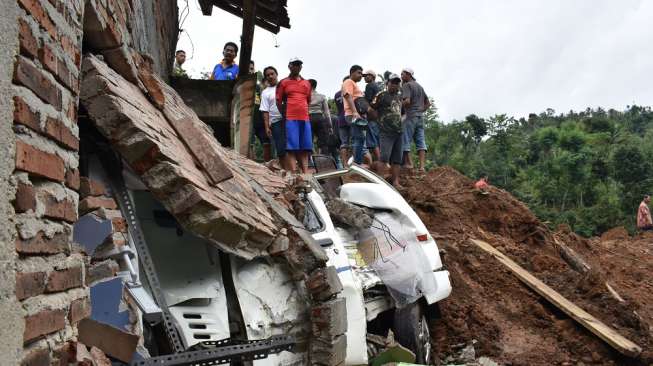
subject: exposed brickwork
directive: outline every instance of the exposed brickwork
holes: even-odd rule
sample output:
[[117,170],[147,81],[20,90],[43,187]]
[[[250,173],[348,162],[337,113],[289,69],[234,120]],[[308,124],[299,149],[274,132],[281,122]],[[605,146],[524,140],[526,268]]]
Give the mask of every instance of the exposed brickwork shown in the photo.
[[27,316],[25,319],[25,329],[23,339],[26,343],[40,336],[48,334],[64,328],[66,323],[66,312],[62,309],[49,310],[47,309],[39,312],[33,315]]
[[59,111],[62,109],[62,94],[56,82],[47,77],[45,73],[39,69],[29,60],[19,55],[14,74],[14,81],[19,84],[25,86],[31,90],[46,103],[50,104]]
[[34,36],[30,26],[24,19],[20,18],[19,20],[19,37],[20,53],[33,59],[38,57],[38,49],[39,45],[37,40]]
[[22,124],[30,128],[35,131],[39,132],[41,131],[40,122],[40,114],[38,111],[34,111],[21,97],[16,96],[14,99],[14,122]]
[[79,202],[79,211],[80,215],[93,211],[100,208],[112,209],[116,209],[117,205],[115,201],[111,198],[103,197],[96,197],[90,196],[85,198]]
[[46,292],[57,292],[66,290],[72,288],[79,287],[83,285],[82,274],[82,267],[80,266],[75,267],[57,270],[52,271],[49,275],[46,288]]
[[36,176],[47,178],[56,181],[61,182],[64,180],[65,174],[64,162],[62,158],[56,155],[42,151],[30,145],[19,140],[16,140],[16,169],[28,172],[33,174]]
[[79,322],[80,320],[90,316],[91,312],[91,305],[89,296],[84,298],[78,299],[72,302],[70,306],[69,315],[69,321],[71,324]]
[[106,194],[106,189],[102,183],[92,179],[85,177],[81,177],[80,181],[80,185],[79,192],[81,197],[84,198],[88,196],[101,196]]
[[41,27],[49,34],[52,39],[57,39],[57,34],[56,27],[47,13],[42,3],[42,1],[38,0],[18,0],[19,5],[20,5],[30,14],[31,14]]
[[19,237],[16,240],[16,249],[18,253],[27,255],[42,254],[52,254],[63,253],[69,249],[70,233],[66,232],[55,233],[52,237],[48,237],[44,232],[40,231],[33,238],[27,239],[23,239]]
[[32,211],[36,210],[36,201],[35,192],[33,186],[20,182],[17,186],[16,196],[14,204],[14,208],[17,213],[21,213],[26,212],[32,210]]
[[70,169],[66,169],[65,176],[65,185],[69,188],[74,190],[77,191],[80,189],[80,177],[79,170],[77,169],[72,169],[68,168]]
[[61,120],[50,117],[49,116],[46,120],[44,131],[47,136],[51,137],[51,138],[65,147],[77,151],[79,148],[79,140],[72,132]]
[[24,273],[18,272],[16,276],[16,297],[20,300],[30,297],[36,296],[41,294],[45,291],[46,276],[46,272],[40,272]]
[[118,264],[113,260],[109,259],[101,262],[95,263],[88,267],[87,266],[86,279],[86,284],[90,285],[97,281],[107,278],[114,277],[119,269]]

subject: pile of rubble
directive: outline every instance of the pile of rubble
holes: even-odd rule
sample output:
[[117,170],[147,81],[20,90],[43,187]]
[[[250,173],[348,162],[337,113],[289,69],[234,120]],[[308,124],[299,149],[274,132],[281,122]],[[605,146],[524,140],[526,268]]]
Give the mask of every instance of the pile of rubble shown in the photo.
[[[451,296],[440,304],[442,317],[432,328],[433,344],[445,364],[458,358],[461,347],[472,345],[476,357],[485,356],[501,364],[523,365],[582,364],[648,365],[651,361],[652,338],[650,333],[651,299],[651,280],[650,239],[641,236],[631,240],[621,237],[616,240],[585,240],[562,228],[554,233],[540,222],[525,205],[503,190],[491,187],[488,196],[474,190],[472,181],[448,166],[432,170],[424,177],[406,179],[403,194],[425,223],[445,254],[443,261],[450,272],[454,290]],[[628,358],[620,354],[523,284],[497,260],[471,243],[469,239],[481,239],[492,245],[549,286],[641,347],[643,351],[638,358]]]

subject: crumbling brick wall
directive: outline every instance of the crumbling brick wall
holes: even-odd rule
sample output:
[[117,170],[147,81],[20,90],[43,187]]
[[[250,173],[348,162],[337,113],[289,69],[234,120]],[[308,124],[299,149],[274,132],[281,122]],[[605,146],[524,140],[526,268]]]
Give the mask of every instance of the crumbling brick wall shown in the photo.
[[67,342],[76,337],[76,323],[90,313],[89,295],[84,278],[85,269],[83,253],[72,244],[72,227],[78,216],[78,192],[79,188],[78,155],[79,145],[77,119],[82,36],[83,0],[18,0],[12,5],[17,13],[17,18],[5,20],[17,22],[19,51],[14,60],[12,95],[13,107],[14,157],[15,169],[11,178],[16,190],[12,205],[15,212],[12,221],[16,228],[15,247],[17,258],[14,267],[16,274],[15,292],[24,320],[24,331],[21,336],[24,347],[21,357],[23,364],[47,364],[68,356]]

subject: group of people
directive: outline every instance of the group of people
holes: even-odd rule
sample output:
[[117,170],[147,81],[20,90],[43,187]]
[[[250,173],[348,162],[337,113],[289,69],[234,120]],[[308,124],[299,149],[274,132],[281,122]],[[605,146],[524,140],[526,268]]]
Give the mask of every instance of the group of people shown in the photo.
[[[419,171],[424,171],[426,151],[423,114],[430,106],[429,99],[422,86],[416,82],[414,70],[405,67],[400,74],[386,73],[384,82],[378,82],[376,73],[372,70],[365,70],[359,65],[350,66],[349,73],[343,80],[340,90],[334,96],[336,110],[331,111],[326,96],[317,92],[317,83],[316,79],[305,80],[301,74],[303,61],[296,57],[289,60],[287,77],[280,78],[277,69],[271,65],[263,69],[263,81],[257,88],[256,107],[252,134],[262,143],[264,160],[270,160],[274,149],[282,167],[287,170],[309,172],[309,162],[314,151],[333,157],[339,167],[350,163],[350,159],[357,164],[366,166],[383,175],[390,168],[392,185],[398,186],[401,167],[413,168],[410,151],[414,142],[419,158]],[[239,68],[235,61],[239,48],[234,42],[227,42],[223,48],[223,59],[214,68],[210,76],[212,80],[233,80],[238,76]],[[181,74],[185,53],[181,50],[177,52],[173,74]],[[254,61],[249,64],[249,73],[255,73]],[[364,91],[357,84],[364,79],[366,84]]]

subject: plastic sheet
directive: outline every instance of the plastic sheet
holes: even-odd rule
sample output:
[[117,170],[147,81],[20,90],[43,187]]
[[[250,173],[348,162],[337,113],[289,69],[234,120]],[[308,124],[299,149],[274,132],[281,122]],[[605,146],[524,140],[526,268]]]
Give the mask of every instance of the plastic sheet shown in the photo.
[[404,225],[390,213],[383,212],[375,215],[374,225],[369,229],[359,231],[359,248],[366,260],[385,284],[390,294],[399,308],[415,302],[426,292],[437,291],[437,284],[424,251],[412,230]]

